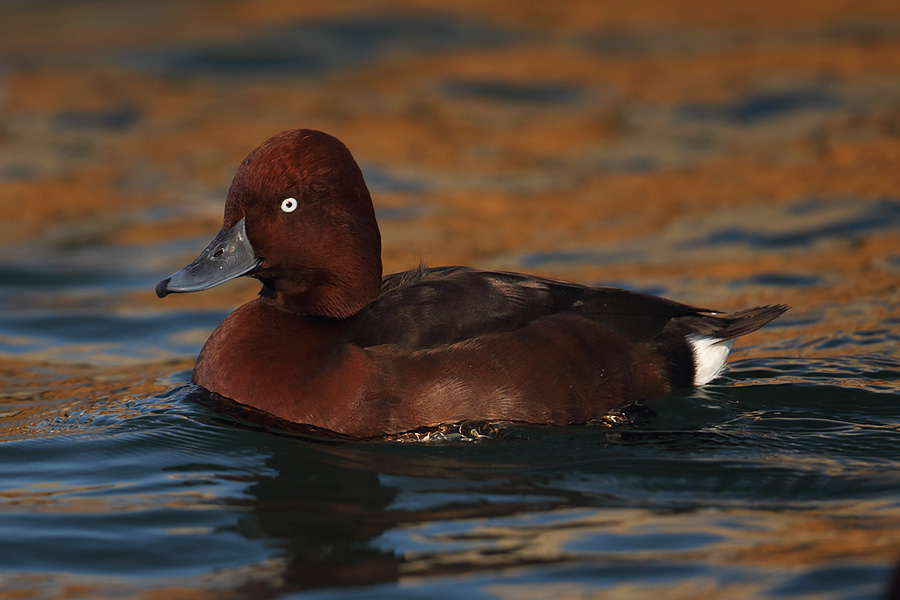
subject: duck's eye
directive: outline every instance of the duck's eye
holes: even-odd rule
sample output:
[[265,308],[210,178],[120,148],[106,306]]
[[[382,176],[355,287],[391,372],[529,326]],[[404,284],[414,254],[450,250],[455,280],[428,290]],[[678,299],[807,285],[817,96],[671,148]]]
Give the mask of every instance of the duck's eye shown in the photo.
[[287,198],[282,201],[281,206],[281,211],[288,213],[292,212],[297,209],[298,205],[298,201],[294,198],[290,197],[292,198]]

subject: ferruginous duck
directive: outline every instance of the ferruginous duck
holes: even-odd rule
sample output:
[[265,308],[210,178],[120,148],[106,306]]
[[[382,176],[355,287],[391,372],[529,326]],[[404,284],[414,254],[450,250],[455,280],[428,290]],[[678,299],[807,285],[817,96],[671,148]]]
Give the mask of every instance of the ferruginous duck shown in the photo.
[[158,296],[204,290],[241,276],[255,277],[263,285],[258,297],[234,310],[211,335],[196,361],[192,381],[216,394],[287,420],[352,436],[373,437],[471,420],[563,425],[586,423],[616,408],[677,389],[707,384],[721,373],[733,339],[756,330],[785,312],[787,305],[763,306],[726,314],[622,289],[587,286],[516,273],[483,271],[465,267],[423,268],[382,277],[380,234],[370,195],[357,163],[340,140],[319,131],[300,129],[279,132],[253,151],[241,163],[227,195],[222,229],[195,261],[155,286]]

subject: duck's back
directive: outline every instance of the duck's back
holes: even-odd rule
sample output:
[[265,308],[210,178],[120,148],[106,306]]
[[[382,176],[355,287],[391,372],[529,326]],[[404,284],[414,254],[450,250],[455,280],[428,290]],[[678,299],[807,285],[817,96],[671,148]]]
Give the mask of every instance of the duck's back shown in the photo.
[[615,288],[593,287],[514,273],[482,271],[464,267],[419,268],[415,270],[389,275],[384,278],[380,296],[354,317],[353,337],[361,345],[398,344],[411,349],[431,348],[476,337],[514,331],[538,319],[557,314],[572,315],[602,325],[635,342],[644,342],[660,333],[673,317],[712,313],[708,311],[662,298]]

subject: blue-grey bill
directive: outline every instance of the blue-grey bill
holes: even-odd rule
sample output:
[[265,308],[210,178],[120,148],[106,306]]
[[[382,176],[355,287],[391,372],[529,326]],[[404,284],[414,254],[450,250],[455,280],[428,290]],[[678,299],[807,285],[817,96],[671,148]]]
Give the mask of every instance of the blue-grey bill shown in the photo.
[[156,285],[155,290],[161,299],[170,293],[184,293],[205,290],[241,276],[252,273],[261,262],[247,239],[244,217],[228,230],[223,228],[200,255],[191,263]]

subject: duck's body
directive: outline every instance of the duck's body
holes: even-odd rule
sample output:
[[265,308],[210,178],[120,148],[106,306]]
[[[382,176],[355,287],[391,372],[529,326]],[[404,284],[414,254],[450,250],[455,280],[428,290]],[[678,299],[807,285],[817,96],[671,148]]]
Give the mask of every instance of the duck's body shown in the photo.
[[223,230],[196,261],[156,287],[159,294],[202,289],[248,273],[264,282],[260,297],[236,309],[217,329],[204,346],[193,372],[194,382],[215,393],[290,421],[363,438],[468,420],[497,420],[560,425],[586,422],[620,406],[680,388],[707,383],[722,370],[732,339],[764,326],[787,309],[783,306],[761,307],[726,316],[652,296],[611,288],[590,287],[517,274],[487,272],[459,267],[425,268],[381,278],[380,242],[369,195],[355,162],[338,140],[319,132],[296,130],[274,136],[245,159],[230,190]]

